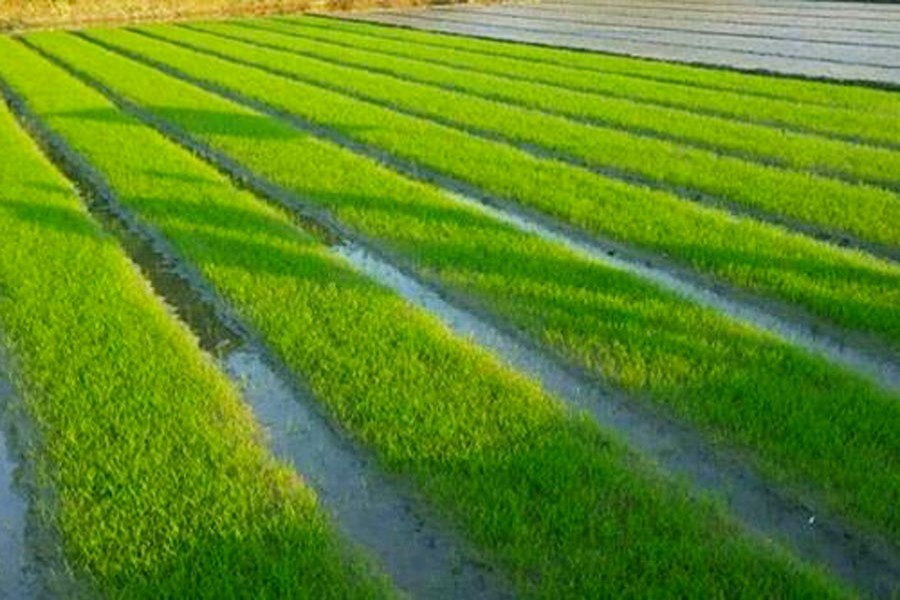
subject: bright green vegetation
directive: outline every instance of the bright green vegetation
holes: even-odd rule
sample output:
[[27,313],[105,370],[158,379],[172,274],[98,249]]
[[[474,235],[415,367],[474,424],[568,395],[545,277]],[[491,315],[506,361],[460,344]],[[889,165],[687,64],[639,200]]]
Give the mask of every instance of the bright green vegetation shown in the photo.
[[[198,347],[196,339],[169,314],[116,244],[90,218],[72,188],[41,155],[0,102],[0,327],[2,343],[10,350],[27,414],[35,426],[37,445],[28,450],[42,485],[53,487],[52,503],[40,509],[61,540],[66,560],[87,585],[108,597],[287,597],[306,589],[313,597],[384,597],[387,588],[367,575],[357,559],[351,559],[316,506],[315,498],[291,470],[276,463],[260,442],[261,434],[235,390]],[[4,38],[1,65],[13,68],[11,42]]]
[[[586,419],[574,416],[527,381],[470,344],[456,340],[442,327],[395,296],[355,274],[279,210],[232,186],[222,175],[115,108],[109,101],[15,42],[3,39],[0,48],[11,60],[0,62],[0,75],[29,99],[29,107],[104,174],[122,204],[169,240],[182,259],[194,265],[308,385],[336,419],[358,439],[374,448],[386,466],[413,479],[441,511],[456,519],[476,544],[506,569],[524,595],[594,597],[612,595],[699,594],[796,595],[813,597],[838,593],[824,578],[791,561],[779,549],[750,541],[706,503],[688,500],[682,491],[659,480],[650,469]],[[141,85],[161,93],[158,109],[192,122],[209,134],[247,148],[295,139],[296,148],[320,149],[320,154],[298,154],[290,169],[310,176],[309,185],[331,185],[322,192],[350,199],[354,184],[368,175],[388,176],[386,171],[307,138],[287,137],[261,117],[214,103],[206,110],[192,110],[162,99],[167,95],[153,76]],[[88,43],[58,33],[31,38],[49,49],[68,47],[89,68],[104,61]],[[121,59],[112,59],[103,67],[114,80],[139,81],[146,69],[120,73]],[[392,204],[372,191],[357,199],[365,211],[367,199],[389,211]],[[347,161],[359,162],[367,172],[354,173]],[[483,234],[513,235],[497,226]],[[186,86],[178,84],[170,90],[176,99]]]
[[856,108],[869,105],[873,110],[893,114],[900,110],[900,102],[894,94],[861,86],[836,86],[825,83],[731,72],[727,70],[706,68],[598,53],[563,49],[553,49],[500,41],[494,41],[443,34],[424,33],[412,30],[372,25],[366,23],[315,17],[306,17],[302,19],[282,19],[287,22],[339,27],[380,38],[405,40],[438,47],[470,50],[484,53],[582,69],[604,74],[616,74],[693,86],[704,89],[729,90],[743,94],[837,107]]
[[284,24],[269,22],[238,21],[230,23],[193,23],[190,28],[214,33],[233,39],[298,53],[340,65],[351,65],[405,79],[469,93],[481,97],[538,109],[546,112],[674,141],[771,164],[864,182],[897,186],[900,169],[900,152],[697,113],[561,88],[545,84],[509,78],[382,52],[378,38],[361,38],[339,30],[303,29]]
[[[589,370],[643,399],[657,403],[708,431],[715,440],[746,449],[772,477],[814,488],[837,510],[900,537],[900,521],[894,509],[900,493],[900,431],[891,425],[900,417],[899,398],[883,393],[834,367],[765,336],[678,299],[632,277],[578,257],[556,245],[512,229],[426,185],[410,181],[373,162],[294,129],[278,119],[267,117],[70,35],[39,35],[28,38],[35,44],[86,73],[175,126],[269,180],[322,207],[426,276],[460,293]],[[104,39],[163,45],[130,33],[96,32]],[[72,117],[104,119],[100,110],[69,111]],[[279,88],[262,87],[260,93],[275,94]],[[48,119],[63,109],[45,109]],[[317,97],[300,95],[309,103]]]
[[[204,52],[212,52],[316,85],[321,85],[467,130],[497,136],[504,140],[550,151],[573,162],[600,169],[612,169],[628,177],[635,176],[658,185],[711,195],[724,201],[811,224],[837,235],[847,234],[900,251],[900,209],[900,196],[874,187],[854,185],[810,174],[783,170],[680,145],[672,142],[650,139],[617,130],[576,123],[565,118],[367,72],[365,68],[345,67],[277,50],[262,48],[236,41],[179,29],[162,29],[160,35],[166,39],[185,44]],[[396,115],[395,120],[404,120],[404,115]]]
[[[770,123],[793,129],[894,146],[900,145],[900,124],[898,102],[893,94],[860,88],[861,95],[874,94],[872,102],[851,102],[852,109],[815,105],[802,105],[794,101],[766,98],[734,92],[657,81],[615,73],[597,73],[594,69],[572,68],[567,63],[572,55],[604,57],[598,55],[431,33],[340,20],[303,17],[284,20],[305,34],[315,28],[329,32],[337,30],[367,38],[382,51],[428,60],[451,66],[460,66],[478,71],[560,86],[566,88],[687,109],[703,113],[722,115],[758,123]],[[619,58],[626,65],[624,69],[646,67],[664,72],[672,65],[639,59]],[[563,53],[562,57],[550,60],[553,64],[535,64],[535,52],[542,57]],[[843,91],[835,86],[825,86],[841,97]],[[706,70],[711,74],[719,74],[720,70]]]
[[[247,96],[336,131],[349,138],[454,177],[503,199],[543,212],[592,233],[597,233],[668,257],[740,287],[794,303],[813,314],[843,326],[879,334],[897,349],[900,339],[900,266],[870,256],[832,246],[772,226],[690,202],[665,192],[650,190],[607,178],[558,161],[542,159],[499,142],[473,137],[457,129],[409,116],[323,88],[295,81],[126,31],[107,31],[90,33],[102,42],[147,56],[194,76],[235,90]],[[881,224],[887,229],[896,229],[891,222]]]

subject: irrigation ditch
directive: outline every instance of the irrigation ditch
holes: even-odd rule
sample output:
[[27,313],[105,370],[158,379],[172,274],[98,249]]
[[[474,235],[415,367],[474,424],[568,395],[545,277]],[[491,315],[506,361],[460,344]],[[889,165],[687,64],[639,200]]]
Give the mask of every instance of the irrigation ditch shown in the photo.
[[[871,594],[885,596],[900,583],[900,559],[895,549],[872,534],[857,531],[821,509],[814,500],[776,489],[746,465],[742,457],[712,447],[696,432],[615,392],[495,319],[468,300],[445,289],[434,282],[418,279],[412,267],[376,244],[344,228],[332,218],[295,195],[260,178],[230,159],[124,98],[87,75],[43,53],[45,57],[105,95],[116,106],[207,161],[239,185],[296,214],[303,222],[311,219],[329,234],[334,251],[369,276],[433,315],[459,335],[470,338],[492,350],[506,362],[535,379],[575,409],[586,411],[606,429],[615,431],[637,449],[652,457],[668,474],[687,480],[697,493],[713,495],[749,530],[778,540],[808,560],[824,564],[837,575]],[[457,198],[525,230],[573,248],[607,264],[622,261],[605,250],[574,239],[567,233],[554,231],[536,220],[488,205],[481,199],[462,195],[459,185],[441,185]],[[258,368],[257,350],[235,352],[224,364],[235,379],[248,381],[247,389],[271,389],[277,398],[286,381],[278,379],[278,368]],[[373,150],[293,119],[292,123],[306,132],[335,141],[350,149],[380,160]],[[259,410],[289,424],[303,422],[301,414],[286,419],[280,411],[287,403],[277,399]],[[290,425],[281,433],[275,432],[276,445],[293,441]],[[316,485],[317,472],[314,465],[300,470]],[[310,459],[308,454],[290,458],[301,463]],[[654,277],[662,277],[659,270],[644,266]],[[673,278],[669,285],[686,286],[680,278]],[[789,334],[797,327],[779,321]],[[695,289],[700,299],[713,292]],[[807,342],[819,350],[820,337]],[[264,113],[287,118],[268,107]],[[252,100],[241,102],[259,110]],[[638,268],[630,262],[624,262],[629,270]],[[842,348],[837,356],[847,360]],[[342,465],[321,468],[344,469]]]
[[399,588],[417,597],[510,598],[507,585],[443,519],[437,516],[407,483],[382,471],[369,451],[350,440],[316,403],[311,394],[262,342],[259,335],[245,324],[192,267],[185,264],[162,236],[142,224],[120,205],[100,174],[64,141],[41,123],[12,89],[0,80],[0,90],[15,117],[57,167],[75,184],[92,216],[114,237],[167,306],[198,338],[201,348],[211,354],[238,389],[268,435],[269,448],[277,458],[291,465],[315,491],[340,532],[363,549],[376,568],[385,571]]
[[0,597],[30,600],[54,596],[71,596],[77,593],[90,598],[92,594],[89,585],[75,576],[67,564],[60,545],[60,538],[50,515],[55,504],[55,491],[45,484],[38,474],[35,453],[40,446],[40,436],[26,412],[21,392],[12,376],[15,370],[14,360],[7,350],[0,328],[0,558]]

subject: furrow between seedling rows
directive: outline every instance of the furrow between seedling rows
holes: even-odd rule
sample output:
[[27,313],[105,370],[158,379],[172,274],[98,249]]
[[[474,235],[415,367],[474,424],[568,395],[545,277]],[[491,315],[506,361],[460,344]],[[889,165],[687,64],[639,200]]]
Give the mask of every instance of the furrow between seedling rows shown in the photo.
[[[381,163],[408,177],[434,184],[448,191],[454,198],[492,216],[519,230],[565,246],[577,254],[638,276],[693,302],[713,309],[735,320],[772,333],[799,346],[869,378],[892,390],[900,389],[900,368],[867,340],[855,340],[844,332],[805,318],[795,310],[757,302],[752,298],[722,292],[721,285],[683,269],[664,264],[657,257],[647,253],[639,253],[618,243],[586,235],[531,211],[525,211],[450,178],[422,169],[419,165],[398,159],[378,149],[357,143],[331,130],[316,126],[214,85],[188,78],[201,87],[277,119],[282,119],[304,132],[308,132]],[[301,213],[340,237],[346,233],[327,213],[316,207],[304,205]],[[228,165],[239,181],[254,175],[219,153],[216,162]],[[259,193],[277,196],[282,194],[270,184],[261,183]],[[164,66],[156,64],[164,71],[180,75]]]
[[[9,380],[9,363],[0,337],[0,534],[0,554],[4,559],[0,564],[0,591],[12,597],[23,598],[37,598],[41,590],[41,584],[38,578],[38,569],[32,568],[33,554],[26,542],[26,530],[30,526],[28,518],[29,503],[27,498],[30,478],[22,457],[26,444],[25,433],[18,431],[23,407]],[[3,329],[0,321],[0,336]]]
[[900,555],[880,542],[863,537],[814,509],[782,494],[736,457],[716,450],[694,432],[630,401],[622,395],[599,384],[584,372],[577,372],[513,332],[503,331],[493,324],[489,315],[479,315],[477,308],[470,310],[461,309],[465,299],[458,299],[455,306],[443,297],[453,295],[442,289],[432,290],[366,249],[350,244],[338,251],[364,272],[439,318],[459,335],[470,338],[493,352],[515,368],[540,382],[543,387],[572,406],[589,414],[600,424],[621,434],[628,444],[654,459],[668,472],[686,480],[693,490],[710,493],[724,503],[730,513],[751,529],[781,541],[803,558],[826,565],[832,572],[861,588],[879,595],[895,589],[900,581]]
[[202,84],[261,103],[402,159],[484,191],[497,198],[559,219],[580,229],[653,254],[729,284],[797,307],[810,315],[844,328],[877,335],[895,356],[900,339],[900,313],[893,308],[900,303],[900,266],[854,251],[837,248],[779,228],[684,201],[663,192],[648,190],[599,177],[582,169],[551,160],[541,159],[501,143],[475,138],[452,128],[403,116],[389,110],[339,94],[126,31],[92,32],[92,39]]
[[[563,589],[580,596],[628,591],[746,589],[750,593],[835,593],[835,589],[776,549],[742,535],[709,504],[689,499],[684,491],[660,480],[647,465],[582,417],[575,416],[534,386],[470,344],[454,340],[446,330],[386,290],[364,280],[295,227],[283,213],[243,194],[229,193],[218,175],[206,173],[148,128],[17,43],[8,40],[3,49],[17,59],[0,67],[12,86],[26,97],[33,111],[103,173],[122,204],[167,237],[185,260],[194,264],[298,377],[307,381],[313,393],[356,438],[373,447],[386,467],[411,478],[428,498],[466,531],[470,539],[504,567],[524,594],[551,593]],[[635,580],[632,574],[650,559],[657,574]],[[189,111],[186,116],[214,130],[216,123]],[[623,536],[643,543],[619,546]],[[334,168],[327,156],[318,167]],[[602,552],[603,547],[618,547],[614,554]],[[60,40],[90,46],[71,37]]]
[[[896,494],[895,450],[898,433],[889,425],[900,408],[897,398],[798,350],[701,309],[625,274],[586,260],[561,247],[524,234],[426,186],[418,184],[266,116],[241,107],[71,36],[30,36],[29,41],[57,57],[79,56],[69,67],[143,106],[153,115],[308,202],[328,210],[338,219],[403,259],[424,276],[472,298],[487,311],[554,348],[569,359],[637,396],[661,405],[739,447],[752,448],[757,461],[770,476],[818,488],[836,510],[874,523],[896,537],[892,504],[881,504]],[[888,469],[876,474],[873,464]],[[228,130],[215,125],[228,121]]]

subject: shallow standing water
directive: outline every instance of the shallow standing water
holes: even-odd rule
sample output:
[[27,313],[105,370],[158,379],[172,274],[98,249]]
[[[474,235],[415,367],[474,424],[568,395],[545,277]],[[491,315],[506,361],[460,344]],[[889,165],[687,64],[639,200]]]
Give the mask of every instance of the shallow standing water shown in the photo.
[[16,473],[17,465],[16,454],[10,443],[8,436],[10,402],[13,397],[11,387],[0,369],[0,598],[23,600],[38,597],[38,590],[35,574],[30,567],[25,538],[28,506],[24,493],[16,483]]
[[499,599],[509,597],[504,585],[495,579],[489,568],[476,562],[454,533],[432,521],[433,515],[423,515],[419,503],[397,489],[397,482],[382,474],[371,458],[364,457],[339,435],[311,405],[313,401],[293,387],[284,376],[269,365],[259,350],[251,345],[230,353],[222,361],[225,370],[240,386],[258,421],[269,435],[269,446],[277,457],[295,467],[309,485],[314,488],[336,525],[347,537],[368,549],[385,568],[396,585],[414,597],[435,598]]

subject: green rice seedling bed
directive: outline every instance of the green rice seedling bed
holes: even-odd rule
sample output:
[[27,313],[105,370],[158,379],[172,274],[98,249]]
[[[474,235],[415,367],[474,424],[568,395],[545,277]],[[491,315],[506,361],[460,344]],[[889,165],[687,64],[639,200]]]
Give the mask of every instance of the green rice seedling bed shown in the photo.
[[288,25],[243,20],[232,22],[192,23],[192,29],[329,61],[335,64],[361,67],[373,72],[389,74],[405,80],[424,83],[585,121],[707,149],[722,154],[741,157],[764,163],[893,188],[899,185],[900,152],[724,118],[578,91],[454,67],[382,51],[376,38],[365,44],[339,30],[322,31],[314,29],[309,36]]
[[[525,80],[541,82],[566,88],[688,109],[701,113],[721,115],[757,123],[772,124],[792,129],[894,147],[900,146],[900,125],[896,119],[898,102],[892,92],[875,91],[881,100],[854,103],[853,108],[802,104],[794,101],[766,98],[727,91],[641,79],[615,73],[601,73],[591,70],[572,68],[566,64],[567,57],[558,64],[537,63],[527,55],[536,48],[526,45],[422,32],[342,20],[303,17],[277,21],[296,28],[306,35],[313,29],[326,30],[327,35],[336,30],[372,41],[383,51]],[[623,59],[635,63],[647,62],[653,68],[666,68],[667,64],[639,59]],[[842,86],[831,93],[838,97],[851,86]],[[539,52],[551,54],[559,50],[537,48]],[[574,51],[562,51],[568,54],[584,54]],[[861,88],[864,93],[873,91]]]
[[[682,489],[660,479],[649,466],[585,418],[573,414],[534,385],[393,295],[358,275],[295,224],[285,212],[233,187],[225,178],[16,41],[0,40],[4,54],[16,59],[0,63],[0,76],[27,99],[31,110],[105,176],[117,199],[144,223],[164,235],[185,262],[192,263],[300,378],[345,429],[375,450],[385,467],[411,478],[440,511],[459,524],[477,546],[504,568],[524,595],[687,594],[744,590],[749,594],[839,594],[842,590],[773,547],[750,540],[708,503],[690,500]],[[250,111],[224,111],[214,102],[207,111],[169,104],[167,108],[203,130],[250,148],[262,140],[286,140]],[[95,66],[97,48],[64,34],[30,38],[45,47],[84,48],[84,68]],[[344,166],[327,153],[293,164],[331,175]],[[123,74],[116,69],[129,65],[110,55],[111,79],[147,76],[146,68]],[[338,191],[359,176],[346,170],[345,179],[328,177]],[[160,80],[143,79],[143,89],[155,90]]]
[[[352,556],[316,505],[316,498],[291,470],[275,461],[261,442],[261,433],[238,394],[190,332],[174,318],[111,237],[92,220],[70,184],[50,165],[0,102],[0,342],[9,350],[15,381],[34,434],[25,452],[47,494],[39,490],[34,509],[61,544],[62,557],[83,590],[114,597],[286,597],[303,590],[319,598],[388,596],[389,588]],[[3,70],[17,68],[4,37],[0,61]]]
[[688,85],[703,89],[725,90],[768,98],[777,98],[795,102],[847,108],[858,110],[868,106],[874,111],[894,115],[900,108],[900,102],[892,92],[861,86],[842,86],[837,88],[829,83],[731,72],[723,69],[700,67],[567,49],[526,46],[499,41],[460,37],[455,35],[426,33],[407,29],[385,27],[364,23],[311,16],[300,19],[275,19],[287,22],[301,21],[305,24],[325,27],[340,28],[383,38],[410,41],[445,48],[465,49],[502,56],[528,59],[535,62],[574,67],[602,74],[618,74],[647,79]]
[[145,55],[194,77],[228,88],[372,147],[386,150],[392,155],[455,178],[506,201],[541,212],[593,234],[599,234],[662,256],[737,286],[796,305],[815,316],[846,328],[876,334],[897,350],[900,341],[900,268],[894,263],[824,243],[766,224],[680,199],[674,195],[616,181],[558,161],[538,158],[502,143],[474,137],[456,129],[396,113],[391,110],[318,87],[294,81],[126,31],[107,31],[90,33],[104,43]]
[[[900,435],[892,425],[900,408],[896,398],[819,359],[658,290],[633,277],[583,259],[556,245],[520,232],[459,203],[431,187],[408,180],[375,163],[295,129],[280,121],[240,106],[73,36],[51,34],[30,36],[30,42],[66,62],[250,170],[328,211],[367,237],[376,240],[428,277],[475,299],[483,307],[554,348],[578,364],[639,397],[659,403],[710,432],[717,441],[751,449],[759,463],[774,478],[816,487],[835,509],[897,535],[900,530],[893,507],[900,486],[896,461]],[[121,36],[143,42],[145,38],[129,33]],[[98,33],[107,41],[120,34]],[[90,120],[92,112],[74,113]]]
[[891,248],[900,257],[900,213],[900,195],[870,186],[863,186],[759,164],[661,140],[650,139],[617,130],[572,122],[568,119],[368,72],[365,68],[345,67],[293,54],[178,28],[153,30],[167,40],[263,68],[316,85],[320,85],[414,115],[531,148],[606,172],[611,170],[626,179],[636,177],[649,184],[711,197],[711,202],[737,206],[810,225],[839,239],[846,235]]

